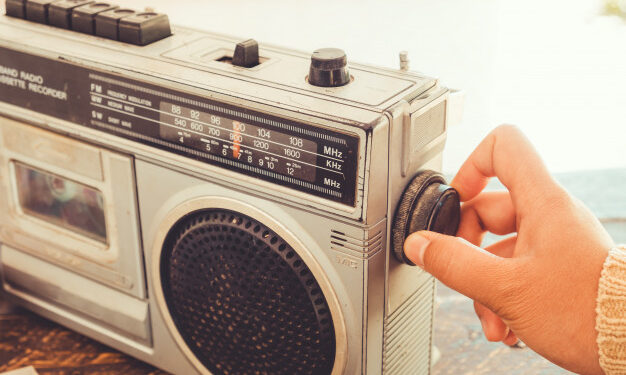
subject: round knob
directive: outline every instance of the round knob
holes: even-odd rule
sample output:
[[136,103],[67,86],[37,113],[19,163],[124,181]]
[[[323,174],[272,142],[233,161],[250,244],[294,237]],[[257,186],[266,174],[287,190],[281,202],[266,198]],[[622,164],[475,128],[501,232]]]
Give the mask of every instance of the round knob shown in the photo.
[[395,255],[400,262],[414,266],[415,264],[406,257],[403,250],[404,240],[412,233],[423,230],[433,231],[448,235],[455,235],[458,229],[460,218],[460,200],[458,192],[453,188],[447,185],[442,175],[433,171],[423,171],[416,175],[404,192],[395,215],[392,232],[392,242]]
[[308,80],[312,85],[323,87],[336,87],[345,85],[350,82],[350,75],[347,66],[347,58],[344,50],[333,48],[325,48],[317,50],[312,54],[311,59],[310,70]]

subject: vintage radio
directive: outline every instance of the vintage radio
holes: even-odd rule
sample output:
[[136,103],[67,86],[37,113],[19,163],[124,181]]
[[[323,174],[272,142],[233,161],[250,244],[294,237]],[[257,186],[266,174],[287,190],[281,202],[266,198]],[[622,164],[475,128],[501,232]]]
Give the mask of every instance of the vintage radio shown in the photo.
[[431,361],[434,280],[402,258],[402,242],[409,233],[425,228],[454,234],[459,218],[459,197],[439,175],[447,128],[453,115],[449,91],[432,78],[409,72],[349,63],[339,49],[321,49],[312,54],[170,25],[165,14],[122,9],[110,4],[78,0],[8,0],[0,20],[0,258],[3,291],[10,300],[77,331],[174,374],[429,374]]

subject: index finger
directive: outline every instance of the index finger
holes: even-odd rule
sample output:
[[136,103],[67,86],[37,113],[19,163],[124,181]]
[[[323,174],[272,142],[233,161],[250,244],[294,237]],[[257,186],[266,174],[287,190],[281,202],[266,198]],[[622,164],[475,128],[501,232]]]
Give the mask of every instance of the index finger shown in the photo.
[[456,235],[465,239],[476,246],[481,246],[484,235],[489,232],[499,235],[506,235],[517,231],[517,219],[515,210],[509,192],[503,191],[495,191],[491,192],[483,192],[470,201],[463,204],[461,210],[461,218],[459,227]]
[[510,192],[513,203],[518,210],[528,207],[533,207],[548,191],[557,186],[542,160],[530,142],[518,128],[510,125],[505,125],[498,127],[487,136],[472,153],[460,169],[451,184],[460,194],[461,201],[467,201],[477,196],[485,187],[491,177],[497,176]]

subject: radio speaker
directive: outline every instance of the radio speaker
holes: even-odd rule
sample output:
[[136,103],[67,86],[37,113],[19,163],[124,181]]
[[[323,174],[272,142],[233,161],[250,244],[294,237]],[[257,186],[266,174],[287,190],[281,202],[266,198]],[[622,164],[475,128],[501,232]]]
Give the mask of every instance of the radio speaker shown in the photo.
[[163,247],[161,263],[161,280],[167,306],[180,335],[202,364],[214,374],[329,374],[333,367],[335,355],[335,339],[333,323],[327,302],[317,282],[307,266],[290,245],[265,225],[241,213],[221,209],[196,211],[181,219],[169,232]]

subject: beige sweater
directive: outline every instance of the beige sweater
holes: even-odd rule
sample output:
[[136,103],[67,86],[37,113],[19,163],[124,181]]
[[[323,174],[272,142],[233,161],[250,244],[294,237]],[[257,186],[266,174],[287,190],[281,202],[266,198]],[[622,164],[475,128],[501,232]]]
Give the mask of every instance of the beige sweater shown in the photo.
[[620,246],[611,250],[604,264],[599,283],[597,302],[597,312],[596,327],[598,334],[597,341],[599,349],[600,363],[606,375],[626,375],[626,246]]

